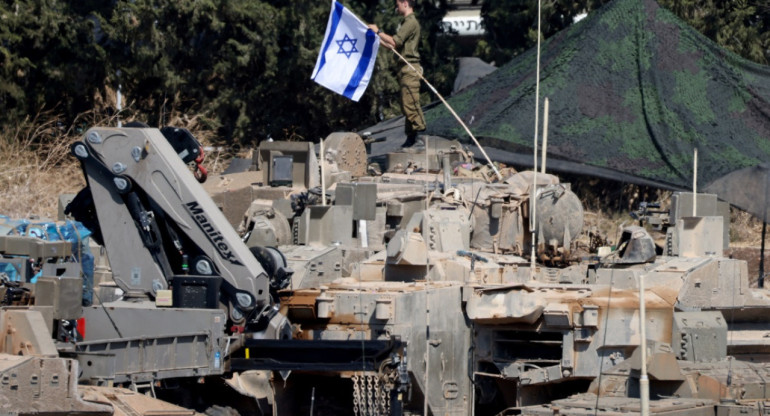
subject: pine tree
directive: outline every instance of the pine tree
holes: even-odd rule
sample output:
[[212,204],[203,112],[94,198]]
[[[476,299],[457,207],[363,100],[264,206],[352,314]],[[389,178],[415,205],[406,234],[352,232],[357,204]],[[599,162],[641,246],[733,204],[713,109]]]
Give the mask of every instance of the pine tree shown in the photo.
[[90,18],[73,13],[69,3],[52,0],[18,0],[0,4],[0,53],[2,60],[0,71],[0,117],[4,120],[17,119],[36,114],[44,109],[53,109],[71,117],[92,107],[94,97],[104,73],[104,50],[94,42],[94,24]]

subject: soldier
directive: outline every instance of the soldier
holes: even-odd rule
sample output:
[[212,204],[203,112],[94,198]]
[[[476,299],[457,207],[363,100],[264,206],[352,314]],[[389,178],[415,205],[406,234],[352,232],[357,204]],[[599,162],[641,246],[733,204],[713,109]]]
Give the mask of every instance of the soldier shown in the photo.
[[398,52],[414,69],[401,60],[398,71],[398,77],[401,89],[401,106],[405,119],[405,126],[406,140],[401,147],[410,147],[416,144],[417,134],[425,130],[426,125],[420,102],[420,76],[422,72],[418,48],[420,37],[420,25],[414,12],[414,0],[396,0],[396,12],[404,17],[404,18],[396,34],[391,36],[383,32],[373,23],[368,27],[378,34],[382,44]]

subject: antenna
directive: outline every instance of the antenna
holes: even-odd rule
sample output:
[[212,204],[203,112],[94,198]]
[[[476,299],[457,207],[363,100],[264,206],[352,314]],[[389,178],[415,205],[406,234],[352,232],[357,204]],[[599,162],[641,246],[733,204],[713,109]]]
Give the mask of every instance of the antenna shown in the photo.
[[540,48],[541,30],[540,26],[541,16],[541,7],[542,1],[538,0],[537,43],[536,85],[535,120],[533,151],[533,182],[530,194],[530,221],[531,255],[530,276],[534,281],[535,275],[536,241],[536,215],[535,200],[537,192],[537,151],[539,119],[539,90],[540,68]]
[[544,102],[544,111],[543,132],[541,160],[541,173],[545,175],[546,167],[547,142],[548,136],[548,131],[549,109],[549,101],[548,97],[545,97]]
[[324,139],[321,137],[319,141],[320,145],[320,159],[321,181],[321,196],[322,206],[326,206],[326,197],[325,192],[326,194],[325,177],[325,170],[324,166],[325,164],[324,143]]
[[641,371],[639,383],[640,390],[641,412],[641,416],[649,416],[650,407],[649,406],[649,381],[647,371],[647,353],[646,330],[646,317],[645,284],[644,285],[645,272],[639,275],[639,297],[640,331],[641,365],[640,371]]
[[[122,110],[122,97],[121,86],[122,88],[120,81],[118,82],[117,95],[117,102],[116,106],[117,112],[117,127],[120,128],[122,127],[122,122],[120,119],[120,114]],[[117,70],[116,74],[119,78],[121,74],[121,70]]]

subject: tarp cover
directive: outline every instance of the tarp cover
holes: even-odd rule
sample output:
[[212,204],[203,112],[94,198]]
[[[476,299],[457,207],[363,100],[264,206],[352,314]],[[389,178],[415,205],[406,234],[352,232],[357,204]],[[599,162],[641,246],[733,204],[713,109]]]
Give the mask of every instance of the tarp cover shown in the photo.
[[[568,161],[546,166],[578,173],[586,173],[611,178],[615,175],[638,178],[640,183],[675,189],[690,188],[693,182],[693,149],[698,148],[698,183],[705,185],[732,171],[770,161],[770,67],[751,63],[721,48],[652,0],[615,0],[542,44],[540,95],[550,100],[548,143],[548,157]],[[495,160],[495,149],[532,156],[536,79],[536,49],[531,49],[448,100],[451,105]],[[468,135],[443,105],[426,111],[429,134],[470,142]]]

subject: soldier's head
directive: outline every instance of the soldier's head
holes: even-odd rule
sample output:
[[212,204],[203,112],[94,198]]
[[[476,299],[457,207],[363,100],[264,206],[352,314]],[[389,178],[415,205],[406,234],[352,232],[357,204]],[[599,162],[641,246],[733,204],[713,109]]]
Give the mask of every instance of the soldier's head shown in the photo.
[[397,13],[403,16],[406,16],[413,12],[415,4],[415,0],[396,0],[396,9]]

